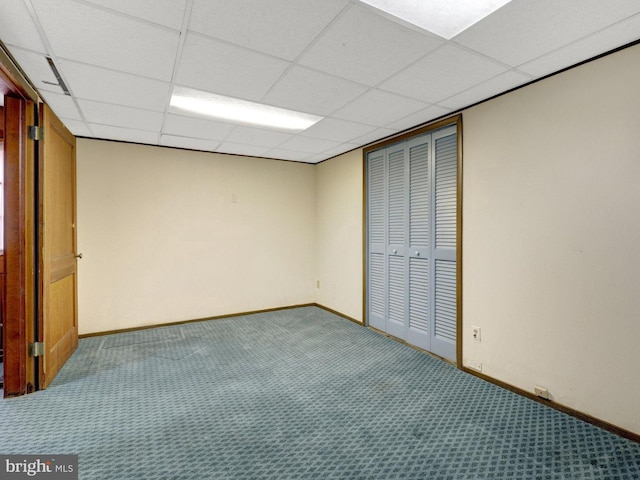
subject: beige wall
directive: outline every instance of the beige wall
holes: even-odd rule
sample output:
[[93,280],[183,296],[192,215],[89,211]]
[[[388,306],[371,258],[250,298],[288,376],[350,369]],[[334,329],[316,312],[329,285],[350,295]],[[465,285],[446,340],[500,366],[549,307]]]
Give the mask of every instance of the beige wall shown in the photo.
[[363,171],[362,150],[359,149],[321,163],[317,167],[317,263],[317,278],[320,283],[317,289],[317,303],[337,311],[359,321],[363,320],[363,254]]
[[79,139],[77,150],[79,249],[84,255],[79,264],[79,330],[81,334],[315,302],[315,166],[290,162],[274,161],[93,140]]
[[[536,384],[548,388],[554,401],[640,434],[640,384],[637,380],[640,331],[640,214],[640,136],[637,132],[640,124],[640,49],[639,45],[529,86],[463,112],[464,183],[463,188],[463,364],[482,363],[482,373],[530,392]],[[357,150],[314,166],[85,140],[78,140],[79,242],[85,256],[80,263],[80,329],[83,333],[317,301],[354,319],[362,320],[362,153]],[[470,340],[470,325],[482,327],[482,343]],[[235,192],[239,203],[230,202]]]
[[[463,364],[482,363],[482,373],[532,393],[536,384],[548,389],[554,401],[640,434],[640,384],[637,372],[640,361],[640,253],[640,187],[640,97],[636,88],[640,83],[640,45],[566,72],[485,103],[463,112],[463,336]],[[362,159],[360,150],[318,165],[318,269],[322,284],[337,290],[317,293],[319,302],[360,319],[362,243],[357,226],[362,220]],[[341,255],[342,229],[358,238],[346,248],[350,255]],[[482,327],[482,343],[474,343],[470,337],[471,325]]]
[[[566,72],[481,105],[464,112],[464,194],[463,281],[464,363],[481,362],[483,373],[533,393],[535,384],[548,388],[553,400],[640,434],[638,366],[640,362],[640,209],[640,94],[640,45]],[[471,324],[482,328],[482,343],[475,343],[470,339]]]

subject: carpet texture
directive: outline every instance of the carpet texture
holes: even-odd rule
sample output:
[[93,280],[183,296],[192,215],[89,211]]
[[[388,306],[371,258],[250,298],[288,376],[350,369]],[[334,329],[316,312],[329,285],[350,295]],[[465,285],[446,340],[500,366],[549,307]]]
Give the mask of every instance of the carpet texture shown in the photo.
[[640,445],[622,438],[459,371],[448,364],[315,307],[307,307],[85,339],[48,389],[28,396],[0,401],[0,454],[79,454],[80,479],[470,479],[640,479]]

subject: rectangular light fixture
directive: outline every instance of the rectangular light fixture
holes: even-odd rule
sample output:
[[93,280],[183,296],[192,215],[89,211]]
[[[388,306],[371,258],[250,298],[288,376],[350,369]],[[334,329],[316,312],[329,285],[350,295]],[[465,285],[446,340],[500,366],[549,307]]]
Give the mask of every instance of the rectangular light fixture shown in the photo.
[[452,38],[511,1],[509,0],[361,0],[361,2],[369,5],[390,15],[447,39]]
[[174,113],[182,114],[187,113],[207,118],[211,118],[233,123],[262,126],[292,132],[298,132],[308,128],[324,117],[271,106],[249,101],[225,96],[188,88],[176,86],[173,91],[170,103],[170,110]]

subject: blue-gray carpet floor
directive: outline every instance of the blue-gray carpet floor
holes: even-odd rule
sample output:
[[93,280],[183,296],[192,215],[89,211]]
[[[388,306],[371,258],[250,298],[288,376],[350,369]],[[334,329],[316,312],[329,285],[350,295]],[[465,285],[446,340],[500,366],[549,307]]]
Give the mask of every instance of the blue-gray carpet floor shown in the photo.
[[79,454],[80,479],[431,479],[640,479],[640,445],[459,371],[455,367],[313,306],[83,339],[78,349],[48,389],[28,396],[0,401],[0,454]]

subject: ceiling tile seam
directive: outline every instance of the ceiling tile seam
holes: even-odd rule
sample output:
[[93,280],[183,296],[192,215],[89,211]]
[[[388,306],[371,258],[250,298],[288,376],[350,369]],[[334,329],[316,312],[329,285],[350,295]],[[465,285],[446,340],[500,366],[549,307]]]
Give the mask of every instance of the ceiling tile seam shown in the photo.
[[[591,31],[590,33],[556,48],[516,66],[516,69],[525,65],[539,60],[545,57],[562,50],[584,40],[597,35],[619,24],[627,21],[635,17],[640,18],[640,13],[636,13],[610,24],[595,31]],[[606,54],[609,49],[608,50],[595,55],[590,53],[588,57],[576,64],[563,67],[560,70],[547,73],[544,76],[552,75],[561,71],[575,67],[584,61],[588,61],[599,56],[601,54]],[[636,40],[640,40],[640,36],[638,36]],[[538,76],[533,76],[533,78],[538,78]]]
[[[499,73],[479,83],[473,85],[463,90],[457,92],[445,98],[439,99],[436,103],[432,104],[440,106],[443,108],[451,109],[451,107],[442,107],[442,106],[446,101],[450,99],[458,96],[468,91],[478,87],[484,85],[501,76],[507,73],[511,72],[515,72],[521,74],[527,78],[523,80],[523,84],[528,83],[536,79],[537,77],[531,75],[520,71],[515,68],[513,68],[508,71]],[[493,94],[486,98],[480,98],[473,103],[483,102],[487,99],[494,96]],[[463,106],[463,109],[470,107],[468,106]],[[512,87],[517,88],[518,86]]]
[[[261,145],[247,141],[243,141],[242,143],[226,140],[228,139],[232,132],[225,136],[225,139],[221,141],[222,143],[226,142],[241,145],[247,145],[253,147],[262,148],[267,151],[279,148],[282,144],[290,139],[290,137],[278,143],[274,146],[269,146]],[[281,131],[279,132],[273,130],[269,130],[269,132],[273,132],[282,133]],[[249,128],[255,128],[253,127],[246,127]],[[235,132],[235,127],[234,130]]]
[[141,23],[147,24],[147,25],[159,28],[167,31],[173,33],[179,31],[168,26],[153,22],[144,18],[135,16],[130,14],[101,5],[83,0],[70,0],[72,1],[94,9],[103,11],[114,15]]
[[[163,112],[159,110],[155,110],[147,108],[139,107],[134,107],[129,104],[125,104],[105,101],[82,97],[77,97],[77,101],[91,102],[97,104],[108,106],[112,106],[126,108],[150,113],[163,114]],[[49,90],[40,89],[45,92]],[[56,92],[50,92],[53,93],[58,93]]]
[[[430,56],[435,54],[440,50],[448,46],[453,46],[454,48],[458,48],[476,56],[478,56],[492,63],[497,64],[508,71],[514,69],[515,67],[499,61],[494,58],[480,53],[474,50],[456,43],[450,40],[445,40],[443,43],[406,66],[385,78],[373,87],[382,91],[407,98],[411,100],[416,100],[428,103],[430,107],[434,103],[421,98],[413,97],[401,94],[382,88],[381,85],[396,76],[408,70],[418,63],[426,59]],[[460,91],[455,94],[461,93]]]
[[174,60],[172,74],[169,83],[169,91],[168,91],[163,114],[163,119],[160,128],[158,142],[159,144],[162,133],[164,133],[165,126],[169,112],[169,109],[173,92],[174,82],[180,65],[182,61],[182,56],[186,39],[188,29],[188,25],[190,22],[193,5],[193,0],[187,0],[183,17],[178,46]]
[[130,130],[134,130],[143,132],[154,133],[159,133],[157,129],[150,129],[138,127],[126,127],[119,124],[105,123],[101,121],[96,121],[92,122],[87,122],[87,124],[102,127],[108,127],[117,128],[125,130],[129,129]]
[[125,75],[166,85],[170,85],[169,81],[147,76],[134,73],[128,71],[120,70],[112,68],[107,68],[99,64],[95,64],[76,60],[65,57],[55,57],[59,60],[74,64],[93,68],[107,72],[111,72],[119,74]]
[[[217,142],[220,144],[224,141],[218,138],[205,138],[197,136],[189,136],[178,134],[167,132],[161,132],[160,135],[163,136],[178,137],[176,138],[189,139],[202,140],[206,141]],[[218,147],[220,146],[219,144]]]
[[[415,115],[427,109],[434,108],[432,107],[440,108],[448,112],[452,110],[451,108],[440,105],[436,103],[434,103],[417,112],[407,114],[407,115],[391,123],[398,123]],[[434,117],[427,117],[427,119],[421,122],[417,125],[422,125],[422,124],[430,122]],[[407,128],[415,128],[411,126],[410,127],[402,128],[400,129],[396,128],[394,129],[398,131],[396,133],[403,131]],[[387,126],[382,128],[391,128]],[[444,114],[448,115],[449,113]],[[390,134],[393,135],[395,134]]]
[[263,52],[258,50],[223,39],[188,29],[187,31],[187,35],[191,35],[203,38],[207,40],[217,42],[229,46],[243,50],[247,52],[283,62],[292,63],[292,61],[285,58],[268,53]]
[[[448,41],[442,41],[444,42],[433,49],[420,56],[415,60],[406,65],[402,68],[389,75],[389,76],[384,78],[379,82],[371,87],[388,93],[393,93],[397,95],[397,93],[386,90],[380,87],[383,83],[413,67],[415,65],[429,56],[435,53],[449,43]],[[404,96],[413,100],[425,101],[424,99],[420,99]]]
[[466,52],[482,58],[488,61],[504,68],[509,69],[517,68],[518,65],[513,65],[509,64],[489,55],[483,53],[479,51],[465,45],[456,42],[455,38],[447,42],[459,49],[466,51]]
[[29,48],[24,47],[16,44],[3,42],[6,47],[8,48],[12,51],[15,49],[20,50],[24,52],[29,53],[40,56],[44,55],[43,54],[43,52]]
[[280,78],[273,84],[262,98],[261,103],[281,108],[284,108],[279,105],[265,101],[264,100],[272,90],[285,76],[288,72],[294,68],[298,68],[303,69],[317,73],[361,87],[366,89],[363,93],[338,106],[332,110],[325,114],[320,114],[316,112],[302,112],[321,116],[324,118],[331,118],[331,116],[361,96],[366,94],[368,91],[374,89],[371,86],[343,77],[311,67],[297,64],[288,67]]
[[421,109],[427,108],[435,104],[434,103],[423,99],[417,98],[391,91],[382,88],[376,87],[371,87],[362,94],[355,97],[330,115],[327,116],[327,118],[331,118],[336,120],[347,121],[354,123],[359,123],[373,127],[378,128],[384,128],[384,125],[373,125],[367,124],[360,122],[356,122],[352,120],[347,120],[343,118],[332,116],[337,112],[347,107],[369,93],[375,91],[393,95],[413,102],[420,102],[425,103]]
[[[351,0],[339,13],[335,15],[333,19],[325,25],[323,29],[316,35],[296,57],[292,60],[288,60],[290,64],[275,82],[271,86],[266,92],[261,99],[262,102],[273,89],[294,67],[307,68],[299,64],[299,62],[310,49],[326,34],[327,30],[349,11],[353,6],[353,0]],[[327,73],[319,70],[310,69],[325,74]],[[343,78],[334,76],[334,78]]]
[[[24,0],[24,4],[28,11],[34,25],[49,56],[55,65],[58,66],[59,62],[45,32],[42,24],[40,21],[34,6],[31,0]],[[81,119],[91,134],[93,134],[93,131],[89,125],[83,111],[80,106],[77,99],[73,93],[73,89],[68,79],[60,68],[58,68],[59,73],[67,87],[71,98],[78,112]]]
[[287,142],[291,140],[292,139],[288,139],[278,145],[278,146],[270,148],[267,152],[267,153],[272,151],[275,150],[281,150],[303,155],[310,156],[318,154],[323,152],[310,152],[301,150],[297,150],[289,148],[283,148],[282,145]]
[[218,150],[223,143],[217,140],[210,140],[196,139],[201,140],[215,144],[214,150],[209,149],[207,150],[201,150],[200,148],[192,147],[177,146],[172,144],[163,144],[162,142],[165,137],[168,142],[172,138],[177,138],[191,140],[195,140],[190,137],[184,137],[168,134],[161,134],[160,139],[159,147],[168,147],[185,149],[192,150],[198,150],[207,152],[212,153],[220,153]]
[[[165,135],[172,137],[189,138],[196,140],[206,140],[212,142],[218,142],[222,143],[226,140],[220,138],[204,137],[199,136],[195,135],[184,135],[176,133],[166,132],[160,132],[160,136]],[[257,147],[260,145],[251,145]],[[110,126],[115,126],[114,124]],[[225,139],[227,136],[225,134]],[[263,148],[268,148],[267,146]]]
[[108,127],[119,128],[123,130],[137,130],[141,132],[158,133],[158,129],[154,128],[142,127],[123,127],[122,124],[105,123],[104,121],[99,121],[95,122],[86,122],[90,125],[94,125],[97,127]]
[[314,155],[315,155],[315,153],[305,152],[296,150],[292,150],[287,148],[282,148],[279,146],[271,148],[270,148],[265,152],[265,156],[272,152],[278,150],[286,152],[289,152],[293,154],[298,154],[302,156],[304,158],[308,158]]
[[[284,144],[297,136],[297,134],[295,134],[290,136],[290,138],[285,139],[275,145],[276,146],[270,147],[266,147],[269,148],[265,154],[269,153],[270,151],[278,149],[283,150],[287,150],[291,151],[291,150],[285,148],[281,148],[283,144]],[[292,151],[293,154],[294,153],[305,153],[307,152],[302,152]]]

